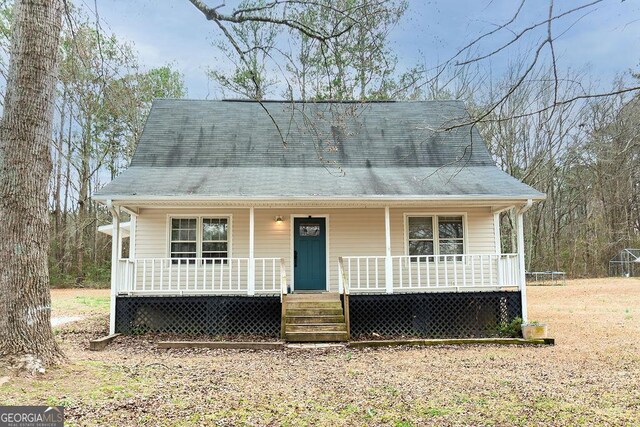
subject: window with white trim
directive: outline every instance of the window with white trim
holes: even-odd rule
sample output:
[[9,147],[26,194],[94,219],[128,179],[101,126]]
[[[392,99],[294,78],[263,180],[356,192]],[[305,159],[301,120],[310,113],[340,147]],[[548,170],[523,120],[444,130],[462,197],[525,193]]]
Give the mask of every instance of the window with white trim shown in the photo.
[[439,255],[459,254],[463,254],[464,250],[464,241],[463,218],[460,216],[438,216],[438,239]]
[[171,232],[170,255],[171,258],[197,258],[197,218],[171,218]]
[[408,255],[434,255],[434,242],[435,242],[433,230],[433,217],[429,216],[422,217],[408,217]]
[[[224,259],[228,258],[229,234],[229,218],[223,217],[200,218],[198,217],[189,218],[181,217],[175,217],[170,219],[171,228],[170,237],[170,256],[172,259],[179,258],[195,258]],[[196,261],[190,260],[190,264]],[[177,263],[180,260],[173,260]]]
[[462,216],[407,216],[407,229],[408,255],[413,256],[444,255],[464,254],[464,222]]
[[202,218],[202,258],[219,258],[226,259],[228,256],[228,218]]

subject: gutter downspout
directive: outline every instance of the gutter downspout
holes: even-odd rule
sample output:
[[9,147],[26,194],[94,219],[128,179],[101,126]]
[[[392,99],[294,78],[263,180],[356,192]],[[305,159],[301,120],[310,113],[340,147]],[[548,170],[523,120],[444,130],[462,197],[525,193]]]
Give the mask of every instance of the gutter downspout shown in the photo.
[[110,307],[110,312],[109,333],[114,335],[115,331],[116,299],[117,292],[118,254],[120,246],[120,224],[119,215],[117,209],[114,207],[111,199],[106,201],[106,207],[112,215],[112,246],[111,269]]
[[526,204],[524,205],[516,211],[517,230],[517,248],[519,264],[519,282],[521,294],[522,316],[523,323],[527,323],[528,319],[527,305],[526,284],[525,259],[525,254],[523,216],[533,205],[532,199],[528,199]]

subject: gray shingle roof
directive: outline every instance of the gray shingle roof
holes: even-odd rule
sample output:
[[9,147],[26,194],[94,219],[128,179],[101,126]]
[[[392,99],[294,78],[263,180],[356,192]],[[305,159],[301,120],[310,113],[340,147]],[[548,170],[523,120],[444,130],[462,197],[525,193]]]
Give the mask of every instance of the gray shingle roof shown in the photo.
[[413,196],[467,196],[529,198],[542,198],[542,194],[499,170],[495,165],[476,129],[465,126],[446,131],[445,127],[469,119],[462,101],[448,101],[369,103],[308,103],[266,102],[267,113],[259,103],[239,101],[155,100],[129,169],[95,194],[96,198],[179,196],[245,197],[250,198],[324,196],[328,197]]

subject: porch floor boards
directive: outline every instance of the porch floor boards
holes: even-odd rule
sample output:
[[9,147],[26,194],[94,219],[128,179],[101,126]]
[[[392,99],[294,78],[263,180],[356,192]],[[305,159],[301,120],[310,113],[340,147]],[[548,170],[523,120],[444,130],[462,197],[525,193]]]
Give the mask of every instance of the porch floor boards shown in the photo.
[[322,293],[312,294],[306,293],[304,294],[292,294],[284,296],[284,339],[289,342],[341,342],[348,341],[348,333],[339,293]]

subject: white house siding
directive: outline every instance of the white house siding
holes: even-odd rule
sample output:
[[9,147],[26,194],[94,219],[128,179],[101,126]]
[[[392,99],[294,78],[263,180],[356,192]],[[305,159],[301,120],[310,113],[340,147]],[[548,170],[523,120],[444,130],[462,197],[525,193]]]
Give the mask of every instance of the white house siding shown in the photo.
[[[137,260],[169,257],[169,216],[176,216],[186,217],[193,216],[215,217],[226,216],[231,217],[231,235],[230,256],[236,258],[245,258],[249,256],[249,232],[248,228],[249,216],[249,209],[141,209],[136,222],[135,256]],[[178,278],[180,273],[180,281],[184,282],[188,276],[190,290],[198,290],[212,285],[209,277],[204,284],[202,278],[201,265],[196,277],[195,266],[180,266],[174,265],[170,266],[165,262],[162,267],[157,262],[154,267],[148,260],[144,266],[138,261],[138,273],[136,279],[136,289],[141,289],[144,282],[150,288],[152,281],[155,289],[170,290],[169,275],[172,283],[177,288]],[[232,275],[226,270],[222,271],[222,277],[216,272],[214,285],[216,289],[222,288],[229,291],[246,289],[246,266],[241,264],[239,281],[237,265],[231,265]],[[212,268],[220,269],[219,265],[214,267],[210,265],[205,267],[210,275]]]
[[[292,215],[309,216],[326,216],[328,228],[329,276],[330,290],[338,290],[338,257],[361,256],[385,256],[385,232],[384,209],[378,208],[305,209],[301,208],[281,209],[255,208],[255,258],[284,258],[287,273],[290,283],[292,274],[291,256],[292,248],[291,221]],[[172,209],[146,208],[141,210],[136,222],[135,254],[137,259],[168,258],[168,216],[231,216],[231,256],[235,258],[245,258],[249,256],[249,208],[231,209]],[[489,208],[425,208],[390,208],[392,256],[405,255],[405,214],[466,214],[466,254],[495,253],[493,214]],[[261,269],[259,265],[256,280],[258,288],[262,280]],[[246,289],[246,276],[243,270],[241,279],[242,289]],[[281,224],[275,223],[275,216],[282,216],[285,221]],[[380,281],[384,282],[383,263],[380,267]],[[201,282],[193,282],[193,288],[197,290]],[[267,270],[265,280],[270,279],[272,273]],[[143,279],[138,273],[138,287]],[[171,274],[176,279],[176,270]],[[189,280],[194,280],[192,272]],[[148,276],[151,268],[147,267]],[[156,281],[159,274],[156,270]]]
[[482,254],[495,253],[494,218],[490,208],[433,208],[426,207],[422,208],[394,208],[390,209],[391,228],[391,247],[392,255],[405,255],[406,238],[405,235],[405,214],[430,215],[462,215],[466,214],[466,222],[465,235],[466,253],[473,254]]
[[[411,262],[406,259],[401,260],[393,259],[393,279],[395,287],[402,287],[406,291],[421,291],[425,285],[448,288],[460,285],[465,281],[469,283],[472,279],[474,285],[492,285],[496,279],[496,267],[487,256],[482,262],[463,263],[451,258],[447,259],[446,269],[444,262]],[[453,216],[462,215],[465,219],[464,225],[465,241],[465,254],[494,254],[495,250],[494,218],[490,208],[433,208],[426,207],[408,209],[404,208],[390,209],[391,231],[391,248],[392,256],[407,254],[406,229],[405,217],[414,215]],[[356,280],[352,277],[352,283]],[[418,283],[422,284],[419,288]]]

